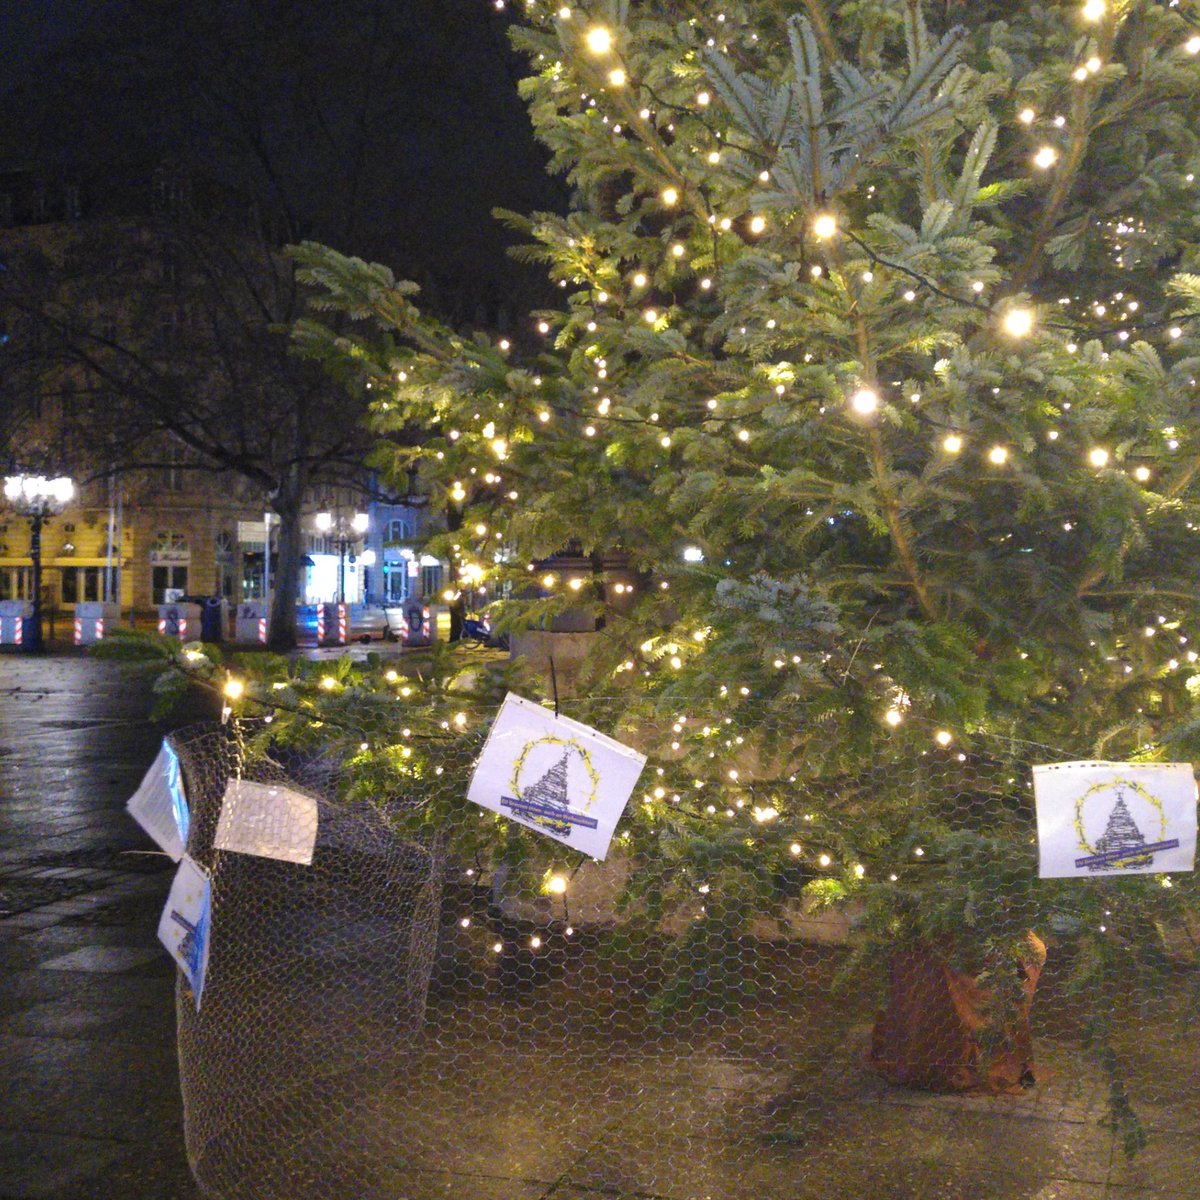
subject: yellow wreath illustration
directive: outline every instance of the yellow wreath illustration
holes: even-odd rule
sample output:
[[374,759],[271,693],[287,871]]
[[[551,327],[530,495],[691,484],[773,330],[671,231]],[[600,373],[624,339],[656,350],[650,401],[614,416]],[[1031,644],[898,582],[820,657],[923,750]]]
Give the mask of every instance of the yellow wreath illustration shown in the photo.
[[520,782],[525,763],[531,751],[541,745],[560,746],[575,750],[582,760],[590,782],[589,794],[581,807],[585,812],[596,799],[599,782],[599,774],[594,767],[586,750],[576,740],[548,735],[526,743],[521,752],[515,760],[511,784],[515,796],[519,799],[523,798]]

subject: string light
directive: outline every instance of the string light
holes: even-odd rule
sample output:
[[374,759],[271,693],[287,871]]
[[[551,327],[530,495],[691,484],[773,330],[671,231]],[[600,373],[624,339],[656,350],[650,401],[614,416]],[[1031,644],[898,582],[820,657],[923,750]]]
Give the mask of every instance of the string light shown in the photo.
[[757,235],[763,233],[766,227],[766,219],[761,215],[756,215],[749,221],[749,226],[750,232]]
[[610,84],[615,87],[623,87],[627,81],[627,76],[625,70],[621,68],[615,68],[609,74],[608,79]]
[[223,689],[224,695],[230,700],[236,701],[244,695],[245,689],[244,681],[230,676],[225,683]]
[[566,893],[568,886],[568,881],[566,877],[561,874],[553,874],[548,879],[546,885],[546,890],[551,894],[560,896]]
[[1002,324],[1005,333],[1014,338],[1023,338],[1029,336],[1034,327],[1035,317],[1032,310],[1025,308],[1012,308],[1005,314]]
[[837,218],[832,214],[821,214],[813,221],[813,233],[820,240],[828,240],[836,235],[838,229]]
[[[610,53],[612,46],[612,35],[610,30],[603,26],[594,26],[586,33],[586,43],[590,52],[595,55],[600,56]],[[568,16],[562,19],[569,19],[569,8],[563,10]]]
[[1134,476],[1137,481],[1143,483],[1148,482],[1151,477],[1151,470],[1145,466],[1138,466],[1134,472]]
[[679,196],[678,190],[673,187],[667,187],[661,193],[661,199],[663,204],[668,207],[672,207],[678,202]]
[[957,434],[948,434],[942,444],[944,450],[950,454],[957,454],[962,450],[964,443],[963,438]]
[[953,742],[953,735],[947,730],[939,730],[935,735],[935,740],[938,745],[944,748],[948,747]]
[[1047,170],[1055,165],[1058,160],[1059,155],[1057,150],[1052,146],[1048,145],[1044,145],[1034,154],[1033,161],[1034,166],[1040,170]]
[[1105,15],[1107,7],[1106,0],[1086,0],[1083,5],[1081,14],[1084,20],[1095,23],[1103,19]]
[[1107,466],[1110,458],[1109,452],[1103,448],[1097,447],[1090,451],[1088,457],[1089,462],[1094,468],[1101,469]]
[[1184,50],[1190,55],[1200,55],[1200,35],[1194,35],[1184,43]]
[[1036,120],[1036,112],[1032,107],[1027,107],[1018,114],[1018,119],[1022,124],[1030,125]]
[[864,387],[855,392],[850,398],[849,402],[853,411],[862,416],[867,416],[876,412],[879,406],[879,395],[869,387]]
[[1004,446],[996,445],[988,452],[988,460],[994,465],[1001,466],[1007,463],[1009,456],[1009,451]]

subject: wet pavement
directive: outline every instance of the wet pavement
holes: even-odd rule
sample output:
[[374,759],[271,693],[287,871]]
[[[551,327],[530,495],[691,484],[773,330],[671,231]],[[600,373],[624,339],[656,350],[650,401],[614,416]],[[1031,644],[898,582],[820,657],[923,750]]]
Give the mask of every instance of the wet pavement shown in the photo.
[[[1039,1059],[1045,1078],[1018,1099],[935,1096],[892,1088],[864,1072],[861,1049],[847,1039],[827,996],[765,1032],[748,1012],[761,1052],[734,1059],[700,1045],[673,1046],[657,1035],[620,1057],[589,999],[583,1036],[547,1041],[539,1013],[570,1010],[570,979],[545,984],[549,1002],[520,1001],[478,973],[474,993],[459,978],[442,986],[420,1039],[393,1062],[374,1054],[356,1089],[334,1096],[321,1078],[304,1093],[286,1144],[298,1153],[326,1142],[335,1152],[316,1175],[284,1177],[267,1186],[282,1126],[233,1125],[237,1164],[265,1171],[252,1186],[219,1192],[229,1200],[294,1200],[321,1195],[421,1200],[807,1200],[829,1196],[940,1200],[1187,1200],[1200,1162],[1200,1060],[1194,1039],[1145,1016],[1125,1032],[1139,1053],[1129,1082],[1146,1118],[1149,1149],[1127,1163],[1106,1123],[1107,1081],[1072,1041],[1044,1038]],[[30,659],[4,654],[0,667],[0,1200],[201,1200],[185,1161],[175,1041],[174,970],[154,933],[173,870],[123,810],[166,731],[148,720],[149,697],[111,665],[75,655]],[[336,956],[318,973],[299,977],[297,1013],[310,1012],[319,996],[318,1023],[285,1043],[299,1058],[338,1028],[356,1063],[363,1047],[391,1046],[395,1014],[388,1010],[387,1038],[346,1039],[369,1028],[342,1017],[365,1011],[357,988],[373,960],[365,950],[349,976]],[[232,1087],[253,1043],[239,1027],[236,1054],[214,1060]],[[586,1128],[575,1129],[572,1107],[557,1097],[569,1073],[575,1099],[588,1099]],[[832,1022],[828,1052],[817,1055],[811,1078],[795,1072],[820,1047],[821,1021]],[[277,1042],[269,1043],[272,1066],[296,1079]],[[277,1009],[294,997],[274,981],[267,996]],[[544,1105],[527,1112],[512,1100],[518,1092]],[[547,1127],[528,1128],[530,1112],[546,1115]],[[763,1139],[768,1109],[780,1128]],[[262,1016],[265,997],[244,1010]],[[788,1064],[787,1088],[774,1076]]]
[[185,1162],[174,1037],[173,967],[155,939],[157,920],[172,876],[170,861],[157,853],[123,809],[157,750],[164,729],[147,721],[148,697],[113,666],[78,656],[32,659],[4,653],[0,658],[0,1081],[0,1200],[110,1200],[195,1200],[198,1196]]

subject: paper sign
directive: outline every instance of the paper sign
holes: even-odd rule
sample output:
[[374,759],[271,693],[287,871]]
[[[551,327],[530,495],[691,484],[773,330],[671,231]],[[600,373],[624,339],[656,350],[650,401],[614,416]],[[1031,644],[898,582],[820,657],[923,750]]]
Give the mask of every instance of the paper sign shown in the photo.
[[158,937],[184,973],[194,993],[196,1008],[200,1009],[208,963],[211,925],[211,889],[208,875],[186,854],[181,860],[158,926]]
[[318,806],[314,799],[276,784],[266,784],[235,779],[229,781],[223,799],[214,842],[215,848],[308,865],[312,862],[318,825]]
[[477,765],[467,797],[472,802],[602,861],[606,855],[616,826],[646,761],[644,756],[589,727],[568,718],[557,717],[535,703],[509,693],[500,710]]
[[135,794],[127,804],[127,810],[149,836],[178,863],[184,853],[189,827],[189,811],[183,787],[178,757],[168,741],[164,740],[160,751]]
[[1191,764],[1074,762],[1033,767],[1040,858],[1039,875],[1044,878],[1114,876],[1193,871],[1197,836],[1197,786]]

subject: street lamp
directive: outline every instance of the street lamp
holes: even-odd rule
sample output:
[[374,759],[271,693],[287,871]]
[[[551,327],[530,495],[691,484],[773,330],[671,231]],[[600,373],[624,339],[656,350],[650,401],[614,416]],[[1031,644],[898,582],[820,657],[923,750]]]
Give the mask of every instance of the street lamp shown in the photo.
[[28,651],[35,653],[43,649],[42,630],[42,593],[41,531],[46,520],[62,511],[73,498],[75,489],[72,479],[65,477],[50,479],[43,476],[17,475],[5,477],[4,498],[18,513],[30,519],[30,555],[32,562],[32,617],[28,636],[21,640]]
[[357,512],[350,516],[323,511],[317,513],[314,520],[317,530],[328,537],[337,541],[339,557],[337,598],[336,602],[340,604],[345,602],[345,559],[348,548],[358,542],[367,531],[369,523],[368,513]]

